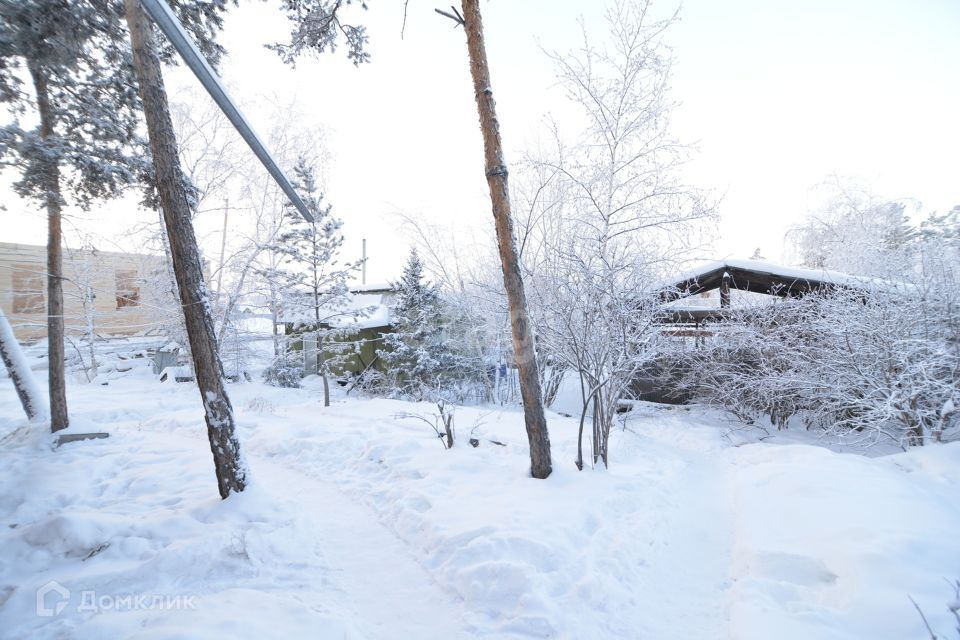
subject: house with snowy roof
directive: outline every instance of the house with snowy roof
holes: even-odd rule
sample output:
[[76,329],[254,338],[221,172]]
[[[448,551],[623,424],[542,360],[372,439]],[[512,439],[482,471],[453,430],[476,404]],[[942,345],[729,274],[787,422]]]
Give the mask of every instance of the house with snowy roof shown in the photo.
[[302,352],[304,372],[308,374],[317,372],[319,359],[337,354],[343,356],[343,362],[334,373],[345,375],[359,375],[368,370],[378,368],[377,350],[381,347],[384,334],[391,331],[391,308],[396,293],[389,284],[370,284],[351,289],[347,297],[347,304],[320,311],[324,319],[320,324],[319,329],[338,329],[325,344],[321,353],[316,339],[306,328],[316,324],[312,309],[302,305],[288,305],[280,311],[276,320],[284,326],[284,334],[294,336],[299,334],[299,338],[292,341],[290,348]]
[[842,288],[867,292],[880,288],[887,290],[903,285],[889,281],[826,270],[791,267],[755,260],[726,260],[709,262],[679,275],[662,285],[664,302],[662,324],[698,325],[722,319],[733,309],[752,305],[764,299],[773,302],[779,299],[798,298],[813,292]]
[[[840,289],[855,290],[866,295],[879,289],[887,291],[908,285],[828,270],[790,267],[764,261],[732,259],[705,263],[689,271],[677,275],[659,286],[663,303],[659,320],[662,334],[682,339],[692,339],[698,344],[716,334],[715,324],[733,316],[737,311],[766,304],[776,304],[813,293]],[[668,403],[684,402],[687,398],[685,391],[671,386],[665,379],[662,365],[654,360],[636,381],[633,391],[639,399]]]

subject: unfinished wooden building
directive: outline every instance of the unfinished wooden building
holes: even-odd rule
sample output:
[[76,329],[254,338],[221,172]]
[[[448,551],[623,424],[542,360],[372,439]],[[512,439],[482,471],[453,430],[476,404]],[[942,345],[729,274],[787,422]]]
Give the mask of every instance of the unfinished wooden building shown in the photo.
[[[164,294],[164,283],[170,283],[165,258],[160,256],[91,250],[65,249],[63,259],[65,327],[68,334],[77,335],[89,333],[92,324],[95,333],[102,335],[130,335],[147,332],[164,318],[163,309],[169,307],[169,295]],[[46,292],[47,287],[46,246],[6,243],[0,243],[0,306],[10,322],[18,340],[27,342],[45,338],[47,329]]]

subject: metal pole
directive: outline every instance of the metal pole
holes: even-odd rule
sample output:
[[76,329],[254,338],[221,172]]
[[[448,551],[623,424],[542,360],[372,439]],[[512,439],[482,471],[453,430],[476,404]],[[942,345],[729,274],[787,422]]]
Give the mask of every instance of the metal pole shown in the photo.
[[295,207],[308,222],[314,222],[313,217],[290,181],[229,96],[216,74],[192,41],[164,0],[140,0],[143,8],[166,36],[185,62],[271,175],[276,181]]

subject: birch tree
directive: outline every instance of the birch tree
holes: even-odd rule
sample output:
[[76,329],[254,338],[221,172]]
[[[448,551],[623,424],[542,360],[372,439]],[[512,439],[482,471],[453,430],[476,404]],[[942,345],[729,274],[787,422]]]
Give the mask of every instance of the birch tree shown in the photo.
[[834,270],[857,275],[896,279],[914,271],[917,266],[918,230],[911,224],[909,200],[883,200],[854,180],[832,176],[816,189],[823,201],[821,205],[788,233],[788,239],[792,244],[802,265],[813,268]]
[[[607,35],[598,45],[584,32],[584,45],[573,52],[548,54],[555,64],[559,84],[586,125],[571,132],[558,123],[550,124],[550,145],[529,155],[518,214],[524,249],[523,266],[531,284],[540,350],[556,368],[574,370],[579,378],[582,402],[581,423],[591,414],[593,463],[609,464],[609,437],[621,397],[626,397],[636,376],[655,356],[659,333],[655,325],[659,294],[655,286],[668,266],[679,263],[695,246],[700,227],[714,215],[705,194],[682,180],[680,170],[689,150],[672,136],[669,125],[672,102],[669,97],[670,54],[663,38],[677,16],[654,20],[647,1],[613,3],[606,12]],[[577,467],[584,467],[583,454],[578,454]]]

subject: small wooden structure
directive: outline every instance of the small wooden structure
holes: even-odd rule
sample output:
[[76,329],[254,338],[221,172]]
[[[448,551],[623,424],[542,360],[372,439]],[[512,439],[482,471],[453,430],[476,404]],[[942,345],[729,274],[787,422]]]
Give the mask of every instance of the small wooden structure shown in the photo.
[[317,340],[312,333],[315,329],[310,317],[311,311],[302,307],[282,310],[277,320],[284,325],[284,333],[289,336],[299,334],[300,339],[292,341],[290,346],[293,351],[302,351],[304,374],[316,373],[319,359],[328,359],[338,354],[346,356],[343,363],[333,369],[336,376],[355,376],[380,366],[376,352],[383,347],[383,336],[393,330],[391,324],[391,308],[396,293],[392,286],[384,284],[360,286],[351,290],[349,302],[345,309],[331,309],[325,314],[331,318],[319,325],[321,329],[338,329],[340,334],[330,338],[321,352],[318,348]]
[[[783,298],[798,298],[812,292],[840,288],[868,289],[884,282],[831,271],[789,267],[761,261],[747,260],[727,260],[708,263],[679,277],[663,287],[664,311],[660,321],[664,324],[695,325],[721,320],[728,316],[731,305],[731,290],[737,290]],[[719,307],[686,307],[670,304],[680,300],[707,293],[714,290],[719,290]]]
[[75,433],[58,435],[55,440],[54,448],[59,448],[61,445],[73,442],[97,439],[104,439],[109,437],[109,433],[103,432],[91,432],[89,433]]
[[[710,326],[729,318],[741,307],[733,298],[733,290],[741,291],[758,301],[762,295],[772,296],[771,303],[784,298],[798,298],[814,292],[842,288],[866,290],[891,283],[836,272],[788,267],[760,261],[746,260],[728,260],[707,263],[662,285],[663,304],[658,321],[662,335],[682,339],[692,339],[697,346],[716,335],[716,327]],[[654,361],[636,379],[633,390],[637,399],[671,404],[687,402],[690,398],[689,391],[664,382],[666,363]]]

